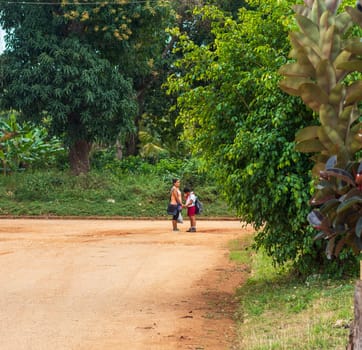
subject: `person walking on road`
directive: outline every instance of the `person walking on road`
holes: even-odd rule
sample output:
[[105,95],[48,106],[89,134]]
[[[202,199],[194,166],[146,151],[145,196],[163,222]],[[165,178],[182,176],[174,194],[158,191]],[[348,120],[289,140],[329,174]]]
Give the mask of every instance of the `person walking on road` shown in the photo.
[[180,214],[183,207],[182,200],[182,195],[180,189],[179,190],[180,184],[180,180],[178,179],[173,179],[173,185],[171,189],[170,196],[170,204],[176,206],[176,210],[174,215],[172,217],[172,223],[173,231],[179,231],[177,225],[179,217]]
[[195,206],[196,200],[196,196],[193,191],[191,191],[188,187],[184,188],[185,203],[184,207],[187,208],[187,215],[189,216],[190,222],[190,228],[185,232],[196,232],[196,204]]

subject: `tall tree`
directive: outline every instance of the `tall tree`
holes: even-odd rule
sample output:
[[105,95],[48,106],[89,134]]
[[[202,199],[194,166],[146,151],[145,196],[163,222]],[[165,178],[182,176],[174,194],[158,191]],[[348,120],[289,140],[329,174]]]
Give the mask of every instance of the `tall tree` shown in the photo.
[[110,3],[78,2],[72,3],[51,1],[46,3],[30,1],[15,3],[0,3],[0,23],[7,32],[8,49],[4,53],[2,69],[1,105],[6,108],[14,108],[21,111],[26,119],[38,120],[46,116],[50,117],[53,134],[63,135],[68,143],[71,167],[76,174],[89,171],[89,153],[91,144],[97,140],[114,141],[120,133],[131,132],[134,128],[134,119],[137,115],[138,104],[136,90],[141,90],[145,77],[152,72],[153,61],[159,54],[166,40],[166,34],[163,29],[168,23],[170,13],[162,1],[154,3],[134,1],[121,0]]
[[310,257],[315,258],[312,242],[311,230],[307,227],[307,220],[310,177],[308,173],[311,166],[306,156],[296,152],[294,148],[294,136],[296,131],[311,122],[313,118],[300,101],[283,93],[278,86],[279,77],[278,70],[286,60],[289,52],[288,31],[293,22],[290,6],[293,1],[277,2],[270,0],[261,2],[248,0],[249,8],[240,9],[238,20],[234,20],[213,7],[203,7],[201,15],[211,21],[214,40],[208,45],[196,43],[183,33],[179,33],[181,51],[184,56],[175,64],[180,70],[169,79],[169,91],[178,93],[179,122],[183,124],[185,131],[185,139],[192,140],[191,146],[194,152],[205,160],[210,171],[214,173],[230,205],[236,209],[241,219],[252,224],[259,230],[256,239],[257,246],[264,247],[278,264],[293,259],[301,270]]

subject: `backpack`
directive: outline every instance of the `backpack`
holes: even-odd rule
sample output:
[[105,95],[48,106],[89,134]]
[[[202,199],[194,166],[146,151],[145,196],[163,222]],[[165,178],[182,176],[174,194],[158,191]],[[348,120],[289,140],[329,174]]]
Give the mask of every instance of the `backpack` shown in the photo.
[[196,212],[194,213],[199,214],[201,214],[203,211],[203,206],[202,202],[200,202],[198,198],[196,198],[195,202]]

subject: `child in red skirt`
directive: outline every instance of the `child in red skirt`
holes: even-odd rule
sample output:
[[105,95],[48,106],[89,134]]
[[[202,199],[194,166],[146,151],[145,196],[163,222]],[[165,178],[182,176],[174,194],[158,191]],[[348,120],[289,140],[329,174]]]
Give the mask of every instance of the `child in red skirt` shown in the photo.
[[196,232],[196,208],[195,204],[196,200],[196,196],[193,191],[192,191],[188,188],[184,188],[185,203],[182,207],[187,208],[187,214],[190,220],[190,228],[185,232]]

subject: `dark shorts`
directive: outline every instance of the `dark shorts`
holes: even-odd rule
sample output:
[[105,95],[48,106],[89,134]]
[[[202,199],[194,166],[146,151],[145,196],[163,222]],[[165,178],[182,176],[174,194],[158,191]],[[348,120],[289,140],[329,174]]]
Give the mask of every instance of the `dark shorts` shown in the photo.
[[193,207],[188,207],[187,210],[187,215],[190,216],[195,216],[196,214],[196,206],[191,206]]
[[173,215],[172,220],[177,220],[182,209],[182,206],[178,206],[178,207],[177,211],[175,215]]

